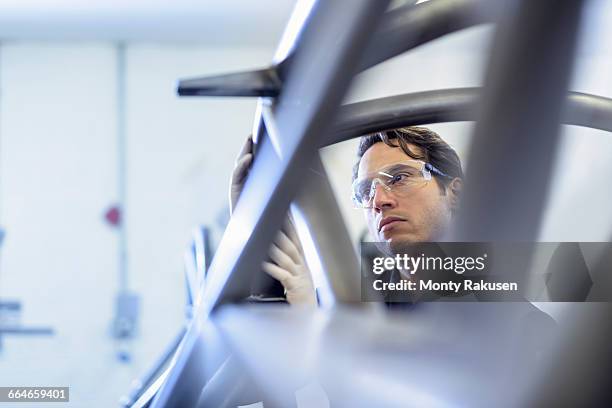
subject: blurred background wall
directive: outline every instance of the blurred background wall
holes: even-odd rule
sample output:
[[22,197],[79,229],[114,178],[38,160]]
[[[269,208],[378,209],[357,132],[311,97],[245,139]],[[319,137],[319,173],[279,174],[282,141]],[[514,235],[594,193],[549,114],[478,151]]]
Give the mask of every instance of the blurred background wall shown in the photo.
[[[91,2],[29,0],[25,2],[0,1],[0,224],[7,234],[0,250],[0,299],[17,299],[23,304],[22,323],[54,327],[55,333],[52,337],[2,336],[0,348],[0,386],[54,385],[71,387],[71,407],[112,407],[129,388],[130,381],[144,372],[184,323],[185,290],[182,255],[196,225],[209,225],[217,242],[227,219],[227,184],[237,151],[250,131],[255,105],[253,99],[178,99],[175,88],[178,79],[266,66],[270,62],[294,1],[230,2]],[[566,127],[558,167],[541,236],[541,240],[593,241],[610,239],[612,221],[608,175],[612,173],[612,137],[604,132]],[[407,92],[481,85],[491,29],[479,26],[444,38],[361,74],[346,100],[353,101]],[[601,0],[591,5],[572,89],[612,97],[612,48],[603,39],[612,37],[610,5]],[[141,298],[137,335],[124,345],[111,337],[115,297],[120,287],[120,233],[105,220],[105,213],[122,198],[127,256],[127,287]],[[350,172],[355,160],[356,141],[349,141],[322,152],[352,237],[356,240],[364,228],[362,214],[350,207]],[[466,163],[471,123],[452,123],[432,126],[457,150]],[[118,351],[126,351],[130,359],[118,359]]]

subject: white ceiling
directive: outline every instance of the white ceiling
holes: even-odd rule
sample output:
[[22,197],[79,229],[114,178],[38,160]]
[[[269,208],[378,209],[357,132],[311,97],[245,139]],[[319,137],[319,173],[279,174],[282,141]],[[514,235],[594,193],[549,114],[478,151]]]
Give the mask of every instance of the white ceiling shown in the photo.
[[87,0],[0,0],[0,40],[109,40],[181,42],[198,42],[210,44],[251,46],[255,45],[276,46],[296,0]]

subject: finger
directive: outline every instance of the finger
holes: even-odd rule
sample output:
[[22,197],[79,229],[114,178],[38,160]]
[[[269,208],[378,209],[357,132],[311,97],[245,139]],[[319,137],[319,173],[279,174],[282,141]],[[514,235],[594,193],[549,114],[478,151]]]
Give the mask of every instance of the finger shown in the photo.
[[282,268],[286,270],[293,275],[296,268],[296,266],[291,257],[284,252],[276,245],[272,243],[269,253],[270,259],[275,263]]
[[281,251],[288,255],[295,264],[302,264],[302,258],[300,253],[296,245],[283,231],[279,231],[276,237],[274,242]]
[[234,169],[232,176],[232,184],[239,184],[243,182],[248,174],[248,170],[253,158],[252,154],[248,153],[238,160]]
[[285,220],[283,225],[282,230],[295,245],[300,254],[303,255],[303,250],[293,219],[289,213]]
[[244,156],[247,154],[252,154],[252,145],[253,147],[252,135],[249,135],[249,136],[244,143],[237,157],[236,158],[236,163]]
[[275,279],[282,283],[286,281],[291,278],[291,274],[286,270],[272,263],[268,262],[262,262],[262,268],[264,271]]

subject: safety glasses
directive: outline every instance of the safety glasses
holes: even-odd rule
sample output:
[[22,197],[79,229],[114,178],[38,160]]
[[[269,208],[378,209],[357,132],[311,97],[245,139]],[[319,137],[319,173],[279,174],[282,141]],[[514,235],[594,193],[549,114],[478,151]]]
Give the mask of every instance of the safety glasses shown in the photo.
[[352,199],[356,208],[372,208],[377,184],[379,184],[388,192],[392,192],[396,195],[401,197],[409,195],[413,188],[432,179],[432,173],[439,176],[447,178],[453,178],[429,163],[418,160],[408,160],[398,163],[388,165],[376,171],[360,177],[353,182],[352,189]]

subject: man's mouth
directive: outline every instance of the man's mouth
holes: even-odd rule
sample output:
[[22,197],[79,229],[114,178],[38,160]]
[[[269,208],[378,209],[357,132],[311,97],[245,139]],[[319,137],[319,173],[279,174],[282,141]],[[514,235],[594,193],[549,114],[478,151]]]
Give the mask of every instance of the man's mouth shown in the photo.
[[406,221],[404,219],[399,217],[393,216],[389,216],[380,220],[378,227],[379,232],[383,232],[391,228],[395,225],[401,222]]

